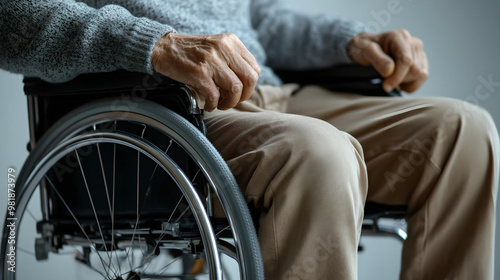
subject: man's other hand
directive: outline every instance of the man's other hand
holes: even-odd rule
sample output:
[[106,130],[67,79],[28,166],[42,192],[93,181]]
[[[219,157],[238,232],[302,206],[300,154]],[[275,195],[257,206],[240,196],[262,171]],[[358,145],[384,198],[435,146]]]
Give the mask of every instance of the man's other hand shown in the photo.
[[210,111],[216,109],[228,109],[249,98],[254,90],[261,70],[256,60],[235,34],[198,35],[186,35],[174,33],[167,33],[154,46],[151,60],[154,70],[168,77],[188,85],[197,95],[201,95],[205,100],[205,110]]
[[363,65],[372,66],[385,78],[383,85],[385,91],[389,92],[396,88],[409,92],[413,92],[419,88],[428,78],[428,62],[427,57],[424,51],[422,41],[418,38],[411,36],[409,32],[405,30],[398,30],[377,34],[371,34],[363,33],[356,36],[350,43],[348,47],[348,51],[353,61]]

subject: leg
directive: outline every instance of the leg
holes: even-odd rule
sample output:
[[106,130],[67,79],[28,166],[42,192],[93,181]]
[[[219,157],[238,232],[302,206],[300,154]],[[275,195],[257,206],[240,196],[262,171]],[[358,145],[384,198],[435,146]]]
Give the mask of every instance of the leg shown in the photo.
[[209,114],[206,121],[209,138],[227,161],[249,202],[262,211],[260,218],[259,239],[262,249],[267,279],[357,279],[357,246],[359,239],[364,201],[367,189],[366,172],[360,145],[354,138],[323,121],[306,117],[261,110],[253,107],[244,109],[248,112],[231,110]]
[[356,137],[363,146],[368,171],[369,189],[367,200],[388,204],[407,204],[409,210],[408,225],[409,237],[404,246],[401,279],[493,279],[493,263],[495,210],[498,182],[498,133],[489,115],[482,109],[457,100],[432,98],[382,98],[362,97],[354,95],[333,94],[312,86],[293,97],[289,104],[290,112],[323,119]]

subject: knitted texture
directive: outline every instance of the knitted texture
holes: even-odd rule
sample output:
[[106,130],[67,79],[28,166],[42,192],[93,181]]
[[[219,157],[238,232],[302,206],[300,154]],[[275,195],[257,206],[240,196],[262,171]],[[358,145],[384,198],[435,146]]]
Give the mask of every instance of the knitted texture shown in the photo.
[[312,69],[350,62],[346,49],[348,42],[357,34],[365,31],[364,26],[356,22],[319,16],[305,16],[284,8],[277,0],[208,0],[204,1],[184,0],[88,0],[81,1],[64,0],[0,0],[0,67],[9,71],[40,78],[53,82],[67,81],[82,73],[107,72],[120,69],[148,73],[153,73],[150,59],[153,47],[159,38],[169,31],[187,34],[235,33],[258,61],[262,69],[259,84],[281,85],[280,81],[271,69]]

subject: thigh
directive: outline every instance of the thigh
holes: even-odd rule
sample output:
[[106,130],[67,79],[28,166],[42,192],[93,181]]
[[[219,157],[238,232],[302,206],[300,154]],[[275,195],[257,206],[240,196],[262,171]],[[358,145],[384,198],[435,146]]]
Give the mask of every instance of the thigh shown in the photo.
[[[273,194],[268,191],[277,181],[289,171],[297,170],[300,165],[312,165],[312,172],[323,172],[327,174],[333,173],[332,168],[338,171],[345,170],[346,175],[350,171],[357,173],[359,177],[366,177],[358,174],[366,174],[361,146],[355,138],[320,119],[282,112],[286,105],[289,93],[285,94],[286,98],[279,94],[279,99],[285,101],[279,106],[274,106],[270,110],[268,104],[281,104],[266,94],[274,95],[280,88],[272,88],[272,90],[262,90],[248,102],[241,103],[234,109],[213,112],[206,115],[205,122],[207,126],[207,136],[228,164],[243,192],[248,201],[252,201],[258,206],[265,206],[270,204],[269,196]],[[266,100],[265,104],[257,103],[254,99]],[[359,159],[359,161],[347,159]],[[282,188],[280,185],[274,188]],[[306,182],[304,188],[308,187]]]
[[[419,201],[430,192],[452,147],[452,139],[457,130],[458,122],[455,121],[456,111],[463,110],[464,103],[450,99],[438,98],[408,98],[386,97],[370,97],[353,94],[333,93],[319,87],[309,86],[301,90],[289,100],[288,113],[303,115],[321,119],[348,133],[353,136],[361,143],[368,172],[369,188],[367,200],[389,204],[407,204],[411,206],[412,200]],[[475,108],[465,108],[470,111]]]
[[[367,189],[367,181],[366,170],[360,144],[351,136],[320,119],[282,112],[286,106],[289,94],[280,94],[279,88],[269,88],[265,90],[261,89],[247,102],[243,102],[233,109],[208,113],[205,120],[207,127],[207,136],[225,159],[234,175],[248,203],[260,211],[259,224],[259,239],[266,268],[266,278],[277,279],[283,274],[293,277],[296,267],[302,267],[307,259],[317,252],[318,240],[326,240],[334,245],[333,254],[328,254],[321,258],[322,264],[331,263],[336,265],[318,266],[313,273],[316,279],[323,279],[322,275],[334,275],[338,278],[347,278],[355,274],[356,250],[360,234]],[[219,213],[215,205],[215,215]]]

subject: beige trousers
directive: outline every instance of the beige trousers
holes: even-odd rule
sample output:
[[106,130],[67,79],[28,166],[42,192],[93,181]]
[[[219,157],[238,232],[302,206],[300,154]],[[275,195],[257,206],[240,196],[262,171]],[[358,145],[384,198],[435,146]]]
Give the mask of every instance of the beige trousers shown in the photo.
[[208,113],[206,117],[209,138],[230,166],[248,202],[261,211],[259,237],[265,267],[266,279],[357,279],[357,246],[359,241],[365,201],[408,205],[408,237],[403,246],[401,279],[493,279],[494,227],[499,165],[499,146],[498,133],[490,116],[483,109],[458,100],[439,98],[404,98],[366,97],[357,95],[332,93],[318,87],[309,86],[290,97],[293,85],[279,87],[261,86],[249,100],[230,110]]

